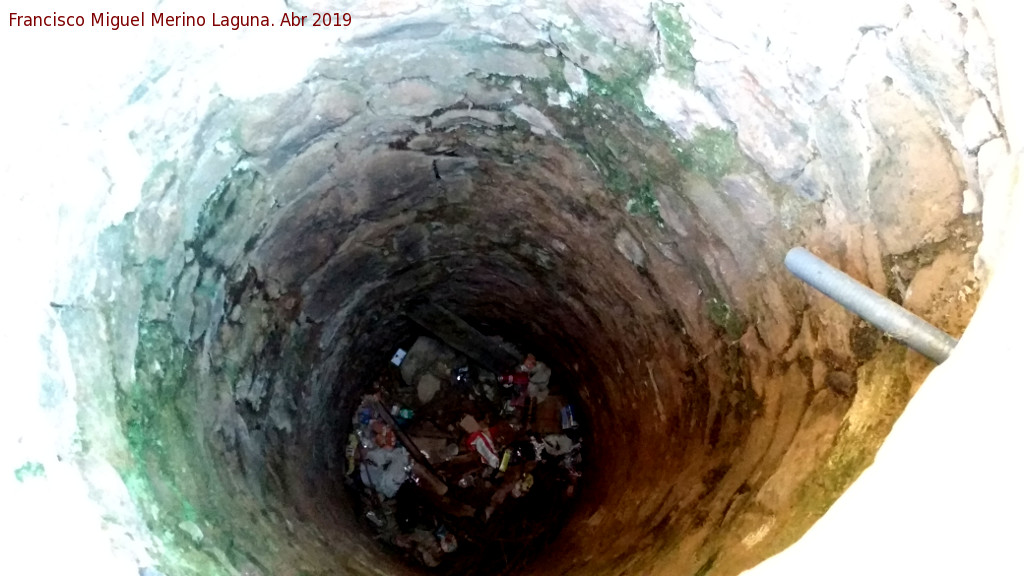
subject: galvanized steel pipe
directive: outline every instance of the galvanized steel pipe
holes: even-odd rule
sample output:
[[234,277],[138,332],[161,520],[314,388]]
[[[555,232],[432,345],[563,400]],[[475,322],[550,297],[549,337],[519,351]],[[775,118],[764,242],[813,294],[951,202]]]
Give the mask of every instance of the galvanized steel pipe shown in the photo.
[[938,363],[945,361],[959,341],[892,301],[880,295],[817,257],[803,247],[795,247],[788,252],[785,258],[785,265],[790,272],[827,296],[908,346]]

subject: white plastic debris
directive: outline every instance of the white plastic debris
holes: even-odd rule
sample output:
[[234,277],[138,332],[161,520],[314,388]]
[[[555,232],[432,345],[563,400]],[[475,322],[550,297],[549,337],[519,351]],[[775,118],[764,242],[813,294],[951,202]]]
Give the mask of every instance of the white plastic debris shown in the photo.
[[403,483],[408,479],[411,468],[409,454],[405,448],[400,447],[392,450],[381,448],[369,451],[366,455],[361,466],[361,477],[364,484],[372,487],[380,494],[386,498],[393,498]]

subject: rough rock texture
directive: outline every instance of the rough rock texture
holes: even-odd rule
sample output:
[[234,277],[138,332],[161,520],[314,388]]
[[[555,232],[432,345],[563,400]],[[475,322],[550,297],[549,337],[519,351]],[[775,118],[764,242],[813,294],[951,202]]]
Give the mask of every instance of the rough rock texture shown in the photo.
[[[865,468],[925,372],[920,360],[787,275],[780,264],[788,246],[804,243],[838,267],[959,334],[980,291],[967,267],[979,240],[978,218],[962,216],[963,189],[981,199],[987,232],[1002,229],[987,183],[1013,181],[1004,159],[1013,155],[984,32],[973,9],[922,1],[903,7],[880,1],[845,5],[783,0],[767,3],[693,1],[683,6],[640,2],[470,3],[451,9],[410,1],[347,5],[360,25],[328,43],[301,29],[268,43],[263,31],[242,31],[232,38],[148,39],[147,51],[87,42],[61,69],[103,58],[125,64],[102,75],[52,79],[12,61],[10,73],[38,79],[43,101],[22,93],[12,109],[48,106],[57,113],[11,123],[21,138],[4,170],[20,187],[13,212],[35,224],[2,226],[5,246],[39,246],[39,252],[15,251],[9,267],[37,272],[11,290],[12,372],[18,382],[3,421],[7,480],[21,497],[12,518],[34,518],[22,537],[26,543],[58,524],[54,537],[82,544],[38,570],[136,575],[139,565],[169,574],[410,573],[364,534],[348,505],[339,475],[352,400],[378,373],[413,326],[404,313],[420,301],[438,302],[477,325],[546,351],[555,369],[574,378],[594,429],[591,461],[570,526],[529,568],[532,574],[735,574],[795,541]],[[51,97],[75,80],[97,89],[78,100]],[[55,141],[80,151],[57,170],[49,165]],[[20,51],[44,53],[39,38],[25,35]],[[278,67],[239,64],[278,56],[288,55]],[[334,4],[290,2],[302,14]],[[424,370],[403,367],[408,383],[421,382]]]

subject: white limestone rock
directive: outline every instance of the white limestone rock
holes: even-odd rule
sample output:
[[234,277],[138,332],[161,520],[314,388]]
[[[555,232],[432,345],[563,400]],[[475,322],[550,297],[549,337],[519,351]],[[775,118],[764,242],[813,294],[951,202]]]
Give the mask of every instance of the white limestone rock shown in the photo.
[[699,91],[693,88],[685,87],[667,76],[660,68],[647,82],[643,87],[644,103],[676,133],[682,138],[688,140],[694,137],[698,128],[726,128],[727,124],[709,100]]
[[965,148],[971,152],[975,152],[984,144],[999,134],[999,129],[990,111],[988,103],[984,98],[978,98],[972,103],[965,116],[962,127]]

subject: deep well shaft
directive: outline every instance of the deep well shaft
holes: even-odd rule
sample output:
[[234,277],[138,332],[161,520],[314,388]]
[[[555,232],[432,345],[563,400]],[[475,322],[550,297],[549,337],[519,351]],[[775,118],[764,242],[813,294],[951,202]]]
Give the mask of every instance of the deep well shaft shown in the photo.
[[[12,26],[0,37],[11,87],[1,173],[9,209],[0,211],[0,241],[10,273],[4,311],[10,390],[0,417],[4,522],[10,523],[0,574],[204,575],[416,574],[423,571],[378,542],[344,478],[351,417],[365,389],[392,368],[389,358],[423,332],[425,304],[452,312],[452,346],[482,366],[509,362],[507,349],[472,345],[481,333],[542,354],[556,379],[578,397],[586,465],[573,501],[551,499],[562,512],[545,544],[511,560],[494,553],[478,563],[478,573],[737,575],[792,545],[843,495],[828,516],[860,513],[862,524],[821,522],[799,544],[752,573],[801,573],[788,558],[807,559],[811,572],[1001,572],[1011,548],[986,511],[1021,509],[1010,458],[1019,388],[1006,387],[1008,327],[1020,325],[1016,196],[1020,92],[1011,72],[996,76],[1018,35],[998,4],[859,3],[837,6],[802,1],[657,3],[609,2],[351,3],[349,27],[44,28]],[[958,339],[957,354],[939,368],[786,273],[785,253],[800,244],[863,284]],[[326,6],[300,1],[245,9],[277,23],[286,11],[310,18]],[[211,7],[188,1],[173,11],[209,16]],[[942,414],[947,428],[925,426],[929,414]]]

